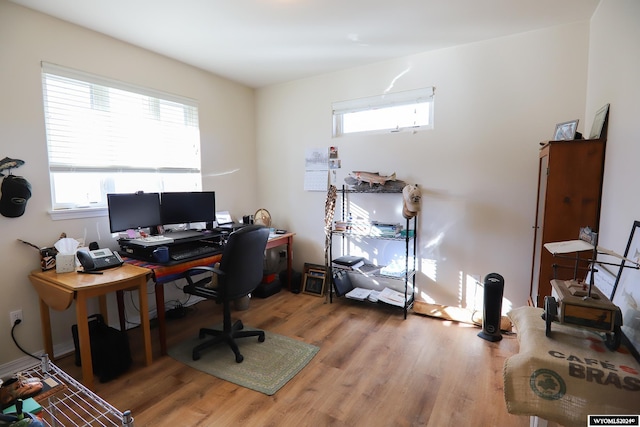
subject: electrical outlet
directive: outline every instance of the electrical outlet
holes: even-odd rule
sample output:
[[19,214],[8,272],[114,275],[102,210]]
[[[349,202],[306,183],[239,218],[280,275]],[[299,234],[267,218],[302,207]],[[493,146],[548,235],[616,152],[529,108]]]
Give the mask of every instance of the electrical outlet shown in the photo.
[[17,320],[23,321],[23,314],[22,309],[18,309],[20,310],[17,310],[10,312],[10,322],[12,328]]

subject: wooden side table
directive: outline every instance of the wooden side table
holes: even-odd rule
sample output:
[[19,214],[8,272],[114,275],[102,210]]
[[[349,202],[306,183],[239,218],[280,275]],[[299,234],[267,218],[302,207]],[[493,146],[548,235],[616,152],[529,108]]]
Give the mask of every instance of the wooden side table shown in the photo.
[[50,309],[61,311],[68,309],[73,301],[76,300],[76,314],[80,351],[82,363],[82,382],[88,389],[93,389],[93,373],[88,322],[87,299],[98,296],[101,313],[107,321],[107,310],[106,293],[138,288],[141,320],[145,353],[145,364],[150,365],[152,361],[152,351],[147,294],[147,280],[150,273],[149,269],[127,264],[121,266],[101,271],[104,274],[81,274],[74,272],[57,274],[55,270],[41,271],[33,271],[29,276],[30,281],[38,293],[40,301],[40,311],[43,337],[45,352],[53,359],[53,346],[50,316]]

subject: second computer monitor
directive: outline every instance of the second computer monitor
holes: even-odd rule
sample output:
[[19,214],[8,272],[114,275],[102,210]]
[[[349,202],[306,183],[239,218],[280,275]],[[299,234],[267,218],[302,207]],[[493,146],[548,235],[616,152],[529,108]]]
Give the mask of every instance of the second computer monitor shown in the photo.
[[161,200],[160,208],[161,212],[162,224],[176,224],[202,222],[206,222],[208,228],[215,220],[215,192],[211,191],[204,191],[200,192],[165,192],[160,194]]

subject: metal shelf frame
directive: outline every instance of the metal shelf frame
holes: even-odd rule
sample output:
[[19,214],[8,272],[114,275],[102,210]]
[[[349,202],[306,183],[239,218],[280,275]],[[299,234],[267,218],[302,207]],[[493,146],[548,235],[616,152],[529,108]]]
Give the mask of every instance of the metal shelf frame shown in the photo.
[[48,355],[44,354],[41,359],[40,363],[19,373],[26,378],[38,378],[42,380],[52,378],[58,383],[63,385],[60,389],[38,402],[44,408],[38,415],[39,419],[48,427],[91,426],[134,427],[134,419],[129,410],[121,412],[62,370],[49,360]]
[[[342,254],[346,253],[346,242],[351,239],[362,239],[385,240],[396,241],[405,243],[405,273],[401,276],[393,276],[376,273],[372,276],[382,277],[393,280],[404,280],[404,303],[403,310],[404,318],[406,319],[408,311],[413,305],[415,298],[415,284],[417,252],[417,244],[418,214],[412,218],[405,218],[405,236],[394,237],[373,235],[369,233],[362,233],[346,231],[339,231],[331,230],[331,242],[335,236],[341,239],[341,250]],[[360,189],[349,189],[344,186],[336,191],[341,194],[341,217],[343,221],[348,217],[347,205],[348,206],[347,194],[398,194],[402,195],[402,190],[398,189],[386,190],[374,187],[374,189],[369,191]],[[333,255],[333,244],[329,244],[329,253],[327,269],[332,282],[334,269],[332,265]],[[329,293],[329,302],[333,303],[333,295],[334,289],[330,286]],[[413,266],[409,269],[409,264],[410,256],[413,261]]]

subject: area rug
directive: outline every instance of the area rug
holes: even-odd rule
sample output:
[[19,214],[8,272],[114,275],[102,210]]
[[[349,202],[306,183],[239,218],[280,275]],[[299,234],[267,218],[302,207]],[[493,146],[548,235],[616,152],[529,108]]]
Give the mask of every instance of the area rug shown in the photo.
[[[257,337],[240,339],[236,341],[244,359],[242,363],[236,363],[233,352],[226,343],[221,343],[202,352],[199,361],[192,361],[192,348],[202,341],[196,336],[169,349],[168,354],[175,359],[187,365],[206,373],[241,386],[270,395],[274,394],[307,365],[319,350],[319,347],[281,335],[265,331],[265,342],[259,343]],[[244,330],[253,330],[245,326]]]

